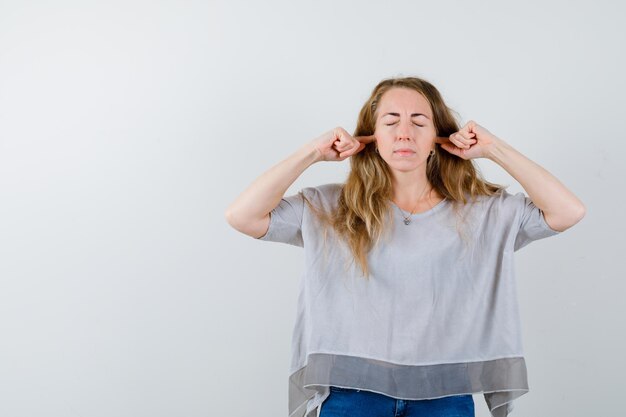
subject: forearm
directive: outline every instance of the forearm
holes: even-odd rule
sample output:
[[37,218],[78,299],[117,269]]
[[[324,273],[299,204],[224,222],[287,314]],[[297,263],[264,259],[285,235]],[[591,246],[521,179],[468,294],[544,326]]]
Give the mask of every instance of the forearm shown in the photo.
[[554,176],[544,168],[528,158],[504,141],[498,140],[491,149],[487,158],[492,160],[503,168],[520,183],[534,204],[543,211],[547,221],[550,217],[552,226],[559,229],[566,229],[579,221],[584,216],[585,207],[581,201]]
[[242,192],[226,210],[226,217],[231,224],[253,221],[264,217],[277,206],[287,190],[304,171],[314,163],[319,161],[321,156],[312,144],[308,143],[255,179],[249,187]]

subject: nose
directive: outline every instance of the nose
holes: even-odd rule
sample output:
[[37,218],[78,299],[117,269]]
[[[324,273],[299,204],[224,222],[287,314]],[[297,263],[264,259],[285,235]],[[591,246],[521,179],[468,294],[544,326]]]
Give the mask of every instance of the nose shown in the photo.
[[410,120],[407,122],[400,122],[399,125],[397,132],[397,136],[398,140],[411,140],[412,138],[412,133],[411,122]]

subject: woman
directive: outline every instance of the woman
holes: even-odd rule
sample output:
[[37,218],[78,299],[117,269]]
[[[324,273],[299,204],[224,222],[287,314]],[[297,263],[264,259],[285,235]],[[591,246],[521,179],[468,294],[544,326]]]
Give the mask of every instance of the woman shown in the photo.
[[[460,128],[435,87],[424,79],[411,77],[381,80],[361,110],[354,136],[338,127],[313,140],[257,178],[226,211],[228,223],[241,232],[261,240],[281,242],[304,247],[305,262],[293,339],[289,397],[289,417],[321,417],[474,416],[473,393],[483,393],[493,417],[506,416],[513,408],[513,400],[528,391],[515,286],[513,252],[535,240],[558,234],[580,221],[586,211],[583,203],[551,174],[472,120]],[[306,168],[319,161],[341,161],[351,157],[351,170],[345,183],[306,188],[286,198],[284,193]],[[528,193],[509,194],[503,187],[483,180],[472,159],[489,158],[510,173]]]

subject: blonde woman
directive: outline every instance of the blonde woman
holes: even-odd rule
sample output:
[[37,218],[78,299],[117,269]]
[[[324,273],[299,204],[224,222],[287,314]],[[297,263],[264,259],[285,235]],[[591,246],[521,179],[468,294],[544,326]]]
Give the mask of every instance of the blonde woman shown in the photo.
[[[305,259],[293,337],[291,372],[289,379],[289,417],[415,417],[474,416],[473,393],[482,393],[493,417],[505,417],[513,410],[513,400],[528,392],[512,254],[532,241],[559,234],[580,221],[586,212],[583,203],[555,177],[473,120],[460,127],[436,88],[424,79],[408,77],[382,80],[361,109],[353,136],[340,126],[311,141],[258,177],[227,209],[226,218],[234,229],[260,240],[280,242],[303,247]],[[323,161],[342,161],[349,157],[351,169],[345,182],[305,188],[295,195],[283,195],[308,166]],[[509,194],[502,186],[484,181],[472,160],[488,157],[515,178],[527,193]]]

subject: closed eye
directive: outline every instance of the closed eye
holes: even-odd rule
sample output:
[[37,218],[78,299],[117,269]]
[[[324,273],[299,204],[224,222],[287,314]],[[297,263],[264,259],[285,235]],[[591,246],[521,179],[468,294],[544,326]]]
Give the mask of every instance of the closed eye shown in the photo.
[[[395,124],[398,122],[394,122],[396,123],[386,124],[386,126],[390,126]],[[412,123],[415,125],[421,127],[425,127],[422,125],[418,125],[420,124]]]

